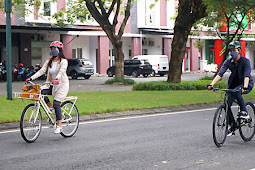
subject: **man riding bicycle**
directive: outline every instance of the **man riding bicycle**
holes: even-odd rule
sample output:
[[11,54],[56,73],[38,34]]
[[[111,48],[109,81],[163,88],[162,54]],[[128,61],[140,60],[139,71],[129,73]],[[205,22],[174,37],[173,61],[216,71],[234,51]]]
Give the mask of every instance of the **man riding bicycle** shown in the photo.
[[[230,107],[233,103],[233,99],[234,101],[236,99],[240,107],[240,111],[238,114],[239,118],[245,119],[249,119],[250,117],[247,112],[244,101],[242,95],[243,94],[248,94],[252,89],[254,84],[253,81],[251,74],[251,68],[249,59],[245,58],[240,55],[241,50],[241,46],[240,42],[236,41],[234,41],[229,44],[228,48],[230,53],[230,57],[224,62],[217,75],[213,80],[211,84],[207,86],[208,91],[209,90],[213,89],[213,86],[221,79],[225,72],[229,69],[232,71],[228,80],[228,84],[227,88],[230,89],[234,89],[236,90],[241,89],[241,93],[232,92],[229,94],[230,98],[229,103]],[[229,122],[230,128],[228,133],[231,135],[236,130],[237,126],[235,121],[231,110],[229,110]]]

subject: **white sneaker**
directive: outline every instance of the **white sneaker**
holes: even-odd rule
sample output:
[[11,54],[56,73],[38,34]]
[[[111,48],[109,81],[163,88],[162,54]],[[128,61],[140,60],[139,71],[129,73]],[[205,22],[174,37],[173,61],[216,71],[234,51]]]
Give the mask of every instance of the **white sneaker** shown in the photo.
[[240,117],[238,118],[245,119],[250,119],[250,118],[249,114],[245,111],[240,111],[238,115]]
[[63,131],[62,127],[58,126],[57,125],[54,131],[55,134],[59,134]]

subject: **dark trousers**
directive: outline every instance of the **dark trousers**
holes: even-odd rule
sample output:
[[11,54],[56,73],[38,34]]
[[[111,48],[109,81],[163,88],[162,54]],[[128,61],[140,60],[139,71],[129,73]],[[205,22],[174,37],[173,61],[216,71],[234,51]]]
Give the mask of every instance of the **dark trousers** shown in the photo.
[[[245,105],[243,98],[241,93],[230,92],[228,95],[229,95],[229,101],[228,103],[230,107],[231,107],[234,101],[232,101],[236,99],[240,107],[240,111],[247,111]],[[230,108],[228,111],[229,119],[229,125],[232,125],[234,121],[234,117],[232,112]],[[249,85],[247,91],[242,94],[248,94],[252,89],[251,85],[250,87]],[[243,85],[240,85],[236,87],[233,89],[237,90],[244,87]]]
[[[56,116],[56,120],[62,120],[62,116],[60,104],[62,102],[55,100],[53,102],[53,106],[55,110]],[[47,95],[52,95],[52,90],[53,86],[49,86],[51,87],[49,89],[45,89],[41,91],[41,94],[46,95]],[[50,101],[49,98],[46,96],[44,97],[44,101],[46,102],[47,105]]]

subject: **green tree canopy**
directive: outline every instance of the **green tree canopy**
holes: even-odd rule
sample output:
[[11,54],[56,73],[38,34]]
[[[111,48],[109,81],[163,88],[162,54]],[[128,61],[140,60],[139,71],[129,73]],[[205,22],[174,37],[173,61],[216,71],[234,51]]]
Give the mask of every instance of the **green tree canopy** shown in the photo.
[[[208,27],[215,31],[216,33],[215,35],[219,36],[223,41],[224,48],[228,47],[229,43],[235,40],[239,40],[240,38],[244,36],[244,31],[248,29],[248,25],[253,23],[255,18],[255,1],[253,0],[204,0],[205,5],[206,3],[208,16],[202,19],[200,23],[203,25]],[[225,61],[228,54],[228,50],[224,50],[223,58],[222,63]],[[222,29],[225,27],[225,30]]]
[[[89,20],[95,20],[102,28],[108,37],[112,44],[115,52],[116,73],[115,76],[118,77],[124,77],[124,55],[122,49],[122,38],[124,31],[125,27],[130,16],[130,11],[132,4],[131,0],[121,1],[123,0],[66,0],[67,3],[66,8],[64,8],[59,11],[52,16],[56,21],[59,26],[64,26],[67,24],[74,24],[77,20],[84,22]],[[38,9],[46,3],[42,0],[12,0],[13,5],[15,8],[15,12],[24,13],[24,16],[29,13],[34,13],[34,11],[29,10],[28,6],[34,6]],[[38,17],[43,17],[45,11],[41,13],[37,13]],[[53,0],[50,2],[56,2],[59,0]],[[2,0],[1,7],[3,7],[3,0]],[[121,14],[124,17],[120,17]]]

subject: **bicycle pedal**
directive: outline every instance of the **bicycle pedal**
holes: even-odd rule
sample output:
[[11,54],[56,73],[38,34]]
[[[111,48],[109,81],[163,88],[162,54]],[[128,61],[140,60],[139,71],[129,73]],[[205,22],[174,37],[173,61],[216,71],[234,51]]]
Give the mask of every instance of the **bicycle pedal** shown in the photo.
[[54,125],[48,118],[47,123],[49,128],[54,128]]
[[235,134],[235,132],[232,132],[227,135],[229,137],[230,136],[234,136]]

